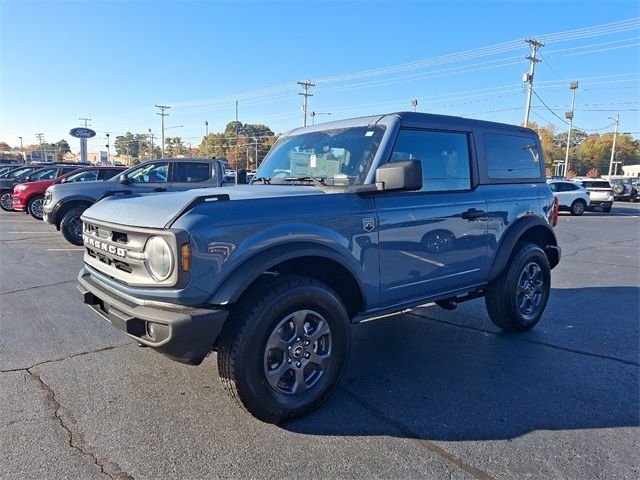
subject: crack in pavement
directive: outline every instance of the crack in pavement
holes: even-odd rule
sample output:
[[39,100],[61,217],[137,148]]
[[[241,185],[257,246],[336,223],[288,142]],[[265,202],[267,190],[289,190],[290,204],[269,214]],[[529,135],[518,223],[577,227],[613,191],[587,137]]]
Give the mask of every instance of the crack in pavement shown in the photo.
[[587,250],[595,249],[600,248],[605,248],[614,245],[618,246],[619,244],[631,242],[640,240],[640,237],[635,237],[625,240],[621,240],[612,242],[608,242],[607,244],[598,245],[586,247],[579,249],[571,253],[562,255],[560,259],[565,259],[568,257],[574,256]]
[[109,346],[97,349],[73,354],[68,356],[50,360],[46,360],[35,364],[28,367],[18,367],[4,370],[0,370],[0,373],[7,373],[21,371],[29,371],[29,370],[46,364],[60,362],[72,359],[77,357],[95,353],[98,353],[115,349],[120,348],[134,344],[133,340],[125,343],[116,345]]
[[71,280],[66,280],[49,284],[32,286],[24,288],[6,292],[1,292],[0,295],[4,295],[16,293],[28,290],[40,288],[44,288],[54,286],[60,285],[77,281],[77,278],[75,278]]
[[92,460],[94,464],[100,468],[100,472],[106,475],[113,480],[134,480],[134,477],[124,471],[115,463],[98,456],[90,446],[86,445],[83,438],[79,432],[74,432],[65,420],[64,416],[60,413],[61,405],[57,399],[55,392],[50,386],[46,384],[38,373],[30,370],[32,369],[25,369],[38,383],[41,388],[45,393],[49,404],[53,411],[53,415],[58,421],[65,432],[67,437],[69,446]]
[[493,480],[493,477],[486,472],[464,462],[463,460],[442,448],[433,442],[425,439],[420,435],[409,428],[409,427],[398,421],[387,417],[383,412],[363,398],[342,386],[338,386],[338,390],[357,404],[364,409],[376,419],[398,431],[408,439],[419,446],[428,450],[444,460],[460,469],[478,480]]
[[448,321],[434,318],[419,314],[412,311],[407,311],[405,313],[419,318],[446,325],[469,330],[476,331],[512,339],[517,341],[539,345],[571,353],[609,360],[632,366],[639,367],[640,363],[612,356],[590,352],[582,350],[574,349],[536,340],[527,339],[506,333],[498,332],[469,325],[463,325]]

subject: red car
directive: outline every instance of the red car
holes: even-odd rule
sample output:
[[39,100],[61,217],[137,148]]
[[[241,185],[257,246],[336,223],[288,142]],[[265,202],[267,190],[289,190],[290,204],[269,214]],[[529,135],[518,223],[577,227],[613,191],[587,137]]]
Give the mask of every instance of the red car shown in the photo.
[[42,209],[44,201],[44,194],[47,188],[53,184],[71,182],[101,181],[109,179],[126,169],[126,167],[91,166],[74,169],[74,170],[56,178],[54,172],[42,172],[40,177],[36,176],[35,180],[29,182],[15,185],[13,192],[12,204],[13,210],[27,212],[34,218],[38,220],[43,220],[43,213]]

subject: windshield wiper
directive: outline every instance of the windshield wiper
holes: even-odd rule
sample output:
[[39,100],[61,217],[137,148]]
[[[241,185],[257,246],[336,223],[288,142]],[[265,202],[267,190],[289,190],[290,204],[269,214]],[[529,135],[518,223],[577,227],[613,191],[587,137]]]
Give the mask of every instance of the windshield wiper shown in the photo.
[[251,179],[250,184],[252,184],[260,181],[264,183],[262,184],[270,184],[270,180],[272,179],[265,177],[255,177]]
[[300,176],[298,177],[285,177],[284,179],[285,181],[300,182],[311,182],[315,184],[315,185],[319,185],[326,186],[326,184],[324,180],[324,178],[318,178],[311,176]]

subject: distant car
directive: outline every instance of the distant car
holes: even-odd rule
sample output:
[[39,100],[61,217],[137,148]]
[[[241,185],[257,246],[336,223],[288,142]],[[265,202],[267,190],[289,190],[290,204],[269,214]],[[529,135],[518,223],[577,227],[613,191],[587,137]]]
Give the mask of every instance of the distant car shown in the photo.
[[96,166],[79,168],[59,177],[43,179],[15,185],[13,192],[13,210],[18,211],[27,212],[37,220],[43,220],[43,215],[44,195],[47,188],[53,184],[96,181],[106,180],[111,178],[126,169],[125,167],[112,167]]
[[71,183],[62,183],[48,187],[44,195],[43,218],[45,222],[55,226],[63,235],[66,240],[75,245],[82,245],[82,223],[80,218],[85,210],[103,197],[117,194],[137,194],[179,191],[201,188],[218,187],[223,183],[223,170],[221,161],[214,159],[184,158],[185,159],[165,158],[141,163],[124,171],[119,175],[103,182]]
[[611,178],[610,183],[613,189],[615,200],[626,200],[634,203],[638,198],[638,190],[640,189],[638,177],[619,177],[617,178]]
[[[58,164],[49,164],[48,168],[40,164],[34,164],[21,167],[12,170],[8,172],[0,178],[0,208],[5,211],[13,211],[13,189],[16,184],[35,180],[42,176],[53,175],[53,179],[80,167],[76,164],[75,166]],[[37,174],[38,178],[29,178]]]
[[601,208],[603,212],[609,212],[613,204],[614,198],[613,190],[610,184],[607,180],[600,178],[580,177],[576,177],[571,180],[583,186],[589,192],[590,200],[589,210],[596,208]]
[[22,163],[18,160],[14,159],[0,159],[0,165],[3,166],[12,166],[10,165],[20,166],[21,164]]
[[562,180],[552,180],[547,182],[551,190],[558,199],[560,210],[569,211],[572,215],[579,216],[583,214],[590,204],[590,194],[580,183]]

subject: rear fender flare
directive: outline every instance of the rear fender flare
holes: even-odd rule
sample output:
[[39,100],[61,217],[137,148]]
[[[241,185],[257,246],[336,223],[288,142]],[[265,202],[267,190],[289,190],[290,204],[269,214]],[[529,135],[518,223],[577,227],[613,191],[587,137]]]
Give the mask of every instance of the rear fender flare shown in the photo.
[[557,265],[559,258],[553,258],[554,252],[557,254],[556,249],[546,247],[557,247],[558,243],[554,232],[551,226],[542,219],[536,216],[528,216],[516,220],[507,230],[503,235],[499,245],[498,250],[491,269],[488,280],[494,280],[505,269],[517,243],[529,234],[535,234],[538,243],[542,242],[541,246],[549,258],[551,269]]

